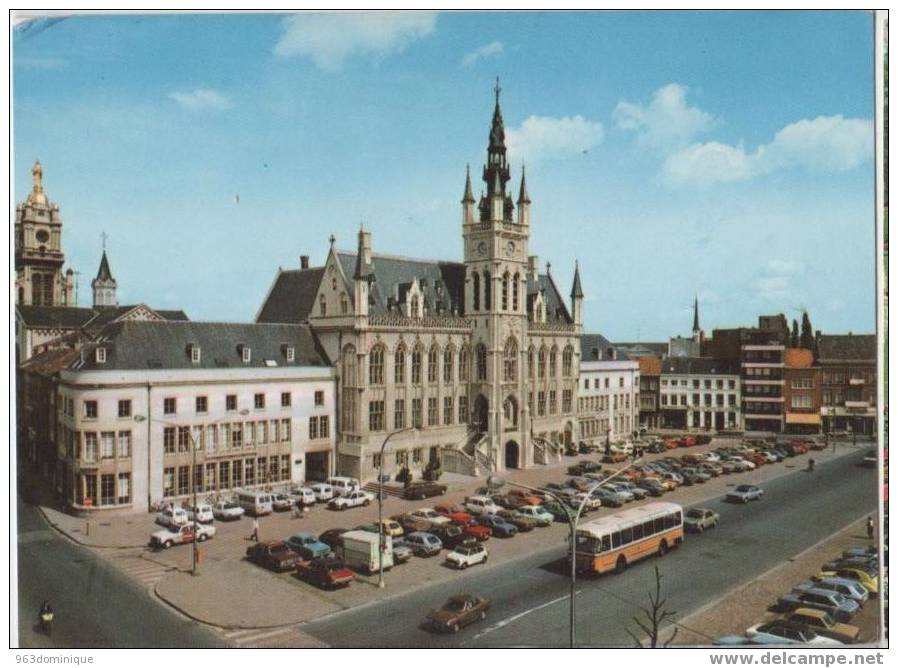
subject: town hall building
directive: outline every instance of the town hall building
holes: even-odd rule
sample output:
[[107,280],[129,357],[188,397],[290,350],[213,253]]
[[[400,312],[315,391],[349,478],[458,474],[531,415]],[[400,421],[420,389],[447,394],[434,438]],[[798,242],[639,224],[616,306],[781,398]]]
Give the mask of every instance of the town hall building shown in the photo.
[[[529,248],[531,203],[523,169],[516,202],[508,188],[511,177],[498,85],[483,176],[487,191],[476,201],[468,170],[462,202],[463,262],[420,259],[375,253],[372,232],[361,228],[355,252],[337,250],[333,236],[324,266],[310,267],[305,256],[298,270],[279,271],[256,317],[258,323],[308,323],[336,368],[337,422],[336,471],[366,480],[375,478],[380,470],[393,475],[405,465],[416,475],[432,461],[439,461],[445,470],[474,475],[559,461],[565,444],[577,440],[576,401],[584,295],[576,269],[568,306],[546,265],[544,273]],[[391,440],[381,462],[381,448],[387,436],[400,431]]]

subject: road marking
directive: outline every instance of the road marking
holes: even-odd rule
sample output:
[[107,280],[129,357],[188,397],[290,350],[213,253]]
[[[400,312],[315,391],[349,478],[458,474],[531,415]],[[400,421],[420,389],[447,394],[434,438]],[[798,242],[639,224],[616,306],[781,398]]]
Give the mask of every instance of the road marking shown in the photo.
[[228,640],[238,647],[254,647],[263,640],[274,638],[280,636],[293,636],[296,631],[296,627],[291,627],[271,629],[242,629],[229,631],[222,634]]
[[[509,624],[525,616],[559,602],[571,599],[569,594],[568,594],[552,600],[507,618],[491,626],[474,636],[472,640],[476,640],[488,634],[500,629]],[[574,595],[579,595],[582,590],[577,590]]]
[[174,567],[163,565],[143,559],[139,557],[123,557],[112,561],[117,567],[127,575],[137,580],[147,587],[153,586],[165,577],[169,573],[174,570]]

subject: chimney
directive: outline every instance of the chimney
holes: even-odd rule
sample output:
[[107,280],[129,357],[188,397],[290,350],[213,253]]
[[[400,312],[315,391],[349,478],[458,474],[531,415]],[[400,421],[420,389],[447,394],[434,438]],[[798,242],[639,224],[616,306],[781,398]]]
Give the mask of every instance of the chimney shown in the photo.
[[309,267],[309,256],[307,255],[301,255],[300,260],[300,268],[303,269],[308,269]]

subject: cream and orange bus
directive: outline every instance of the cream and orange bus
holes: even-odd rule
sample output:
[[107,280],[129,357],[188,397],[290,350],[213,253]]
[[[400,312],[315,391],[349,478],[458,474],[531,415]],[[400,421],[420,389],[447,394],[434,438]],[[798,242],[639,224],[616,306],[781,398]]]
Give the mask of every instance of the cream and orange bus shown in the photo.
[[610,571],[623,572],[630,563],[655,554],[662,556],[671,548],[678,546],[683,540],[683,509],[679,504],[656,502],[595,519],[579,526],[576,535],[576,552],[577,568],[578,572],[599,574]]

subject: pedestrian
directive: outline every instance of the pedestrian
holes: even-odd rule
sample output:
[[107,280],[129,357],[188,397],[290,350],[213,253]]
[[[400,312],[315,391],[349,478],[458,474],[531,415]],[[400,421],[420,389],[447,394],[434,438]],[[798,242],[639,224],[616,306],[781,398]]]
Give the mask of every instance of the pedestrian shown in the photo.
[[259,540],[259,523],[258,518],[253,517],[252,533],[249,539],[257,543]]
[[872,540],[874,536],[874,522],[872,516],[868,516],[866,523],[866,526],[868,539]]

